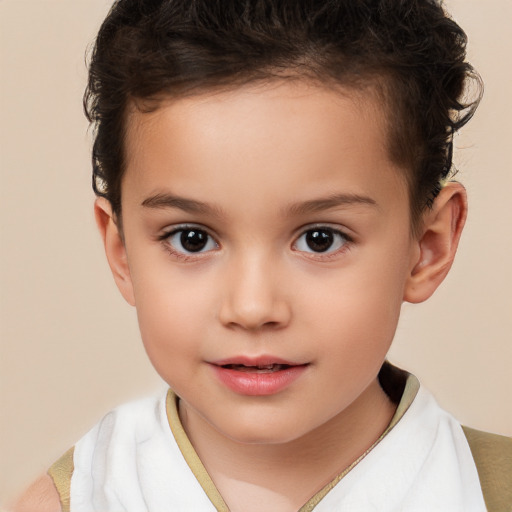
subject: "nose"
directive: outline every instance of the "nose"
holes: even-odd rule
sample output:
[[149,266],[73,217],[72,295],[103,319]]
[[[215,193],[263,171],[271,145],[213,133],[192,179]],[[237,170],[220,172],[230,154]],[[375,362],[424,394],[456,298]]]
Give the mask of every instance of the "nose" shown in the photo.
[[279,329],[288,325],[291,318],[291,308],[282,285],[283,278],[274,262],[255,256],[230,262],[222,285],[225,291],[221,305],[219,315],[221,323],[227,327],[255,331],[263,329]]

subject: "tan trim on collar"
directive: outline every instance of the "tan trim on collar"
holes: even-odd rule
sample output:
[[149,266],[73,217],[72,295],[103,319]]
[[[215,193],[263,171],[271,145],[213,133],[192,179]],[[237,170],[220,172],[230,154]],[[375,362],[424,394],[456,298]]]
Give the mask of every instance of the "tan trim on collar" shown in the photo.
[[[298,512],[311,512],[326,495],[363,459],[368,455],[377,444],[381,442],[384,438],[397,424],[411,405],[418,392],[420,385],[418,379],[414,376],[395,367],[392,369],[401,373],[407,373],[407,378],[405,387],[400,401],[394,415],[386,429],[379,438],[372,446],[350,465],[310,499],[307,503],[300,508]],[[387,361],[383,364],[391,366]]]
[[407,374],[407,379],[404,391],[396,410],[394,415],[385,431],[382,435],[380,439],[381,439],[398,423],[405,413],[409,408],[414,400],[419,390],[420,384],[418,380],[415,376],[411,374]]
[[[219,512],[229,512],[229,509],[223,499],[191,443],[181,423],[178,412],[178,397],[169,389],[166,402],[168,422],[180,450],[193,473],[210,500]],[[420,385],[416,377],[403,371],[393,367],[394,372],[399,372],[406,380],[405,388],[395,413],[389,425],[376,442],[361,456],[317,493],[304,505],[300,508],[299,512],[311,512],[318,504],[340,481],[354,467],[390,432],[403,416],[412,403],[419,389]],[[391,367],[389,362],[383,363]]]
[[48,469],[47,473],[52,479],[59,495],[62,511],[63,512],[70,512],[70,493],[71,479],[74,469],[74,463],[73,459],[74,453],[74,447],[72,447],[62,456]]
[[166,408],[168,421],[172,432],[179,448],[185,460],[208,497],[218,512],[229,512],[229,509],[223,499],[203,464],[199,458],[186,433],[182,425],[178,412],[178,397],[169,389],[166,400]]

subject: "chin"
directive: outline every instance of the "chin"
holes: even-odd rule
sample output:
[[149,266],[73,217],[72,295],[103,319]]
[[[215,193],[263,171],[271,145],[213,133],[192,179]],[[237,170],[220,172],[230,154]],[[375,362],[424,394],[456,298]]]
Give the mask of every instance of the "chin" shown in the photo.
[[232,423],[224,428],[220,428],[216,427],[221,434],[235,442],[248,445],[279,445],[288,443],[294,441],[307,433],[298,430],[296,424],[290,424],[288,421],[281,424],[261,418],[257,424],[251,421],[250,423],[240,422]]

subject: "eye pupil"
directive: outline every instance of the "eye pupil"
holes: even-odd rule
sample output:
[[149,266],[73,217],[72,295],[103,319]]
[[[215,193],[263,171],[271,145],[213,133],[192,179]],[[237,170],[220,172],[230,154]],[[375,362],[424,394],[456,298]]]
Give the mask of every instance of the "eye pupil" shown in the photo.
[[190,252],[197,252],[202,250],[206,245],[208,241],[208,235],[204,231],[188,229],[181,232],[180,241],[184,249]]
[[333,233],[329,231],[325,230],[312,230],[306,233],[306,243],[310,249],[316,252],[324,252],[328,250],[332,245],[334,241]]

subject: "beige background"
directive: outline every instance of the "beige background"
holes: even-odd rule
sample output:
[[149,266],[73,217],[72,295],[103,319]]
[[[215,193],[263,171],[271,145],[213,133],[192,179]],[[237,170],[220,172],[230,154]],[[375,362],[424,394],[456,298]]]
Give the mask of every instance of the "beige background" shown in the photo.
[[[109,3],[105,0],[0,0],[0,144],[1,156],[0,207],[1,237],[0,470],[0,502],[10,497],[82,436],[110,407],[163,386],[146,359],[138,337],[134,311],[123,302],[112,282],[93,223],[87,126],[81,110],[81,96],[85,81],[84,48],[91,42]],[[429,302],[419,306],[406,305],[390,359],[416,373],[442,404],[464,422],[483,429],[512,435],[511,384],[512,346],[510,334],[512,327],[512,132],[509,121],[512,116],[512,69],[510,65],[512,4],[509,0],[449,0],[447,5],[470,36],[469,56],[486,81],[486,95],[479,112],[457,141],[456,161],[470,195],[470,215],[457,260],[449,278]]]

